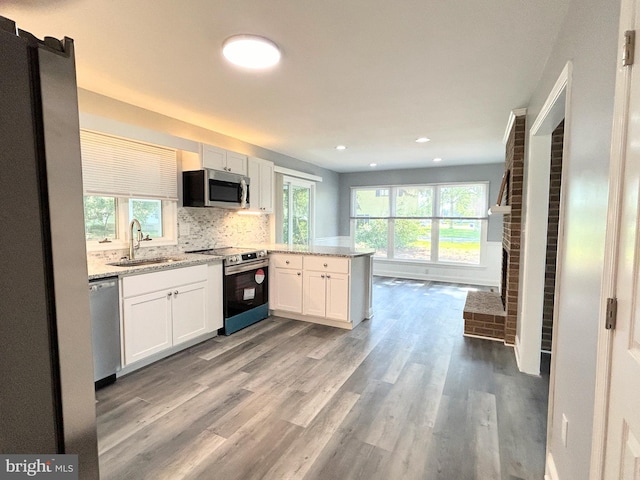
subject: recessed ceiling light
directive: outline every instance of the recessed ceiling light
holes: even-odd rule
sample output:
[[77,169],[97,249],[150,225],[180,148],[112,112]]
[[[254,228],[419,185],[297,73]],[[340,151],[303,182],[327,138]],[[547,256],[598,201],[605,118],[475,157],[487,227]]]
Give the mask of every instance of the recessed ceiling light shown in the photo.
[[430,141],[430,139],[426,137],[421,137],[414,140],[418,143],[425,143]]
[[342,151],[347,149],[348,148],[344,145],[339,145],[335,147],[337,149],[335,150],[339,150]]
[[370,163],[369,166],[372,167],[376,167],[377,165],[377,163]]
[[434,157],[433,162],[441,162],[442,160],[442,158],[435,158]]
[[266,38],[254,35],[241,34],[233,36],[226,39],[223,44],[223,54],[227,60],[234,64],[245,68],[254,69],[261,69],[270,67],[278,63],[281,57],[280,51],[276,44],[270,40]]

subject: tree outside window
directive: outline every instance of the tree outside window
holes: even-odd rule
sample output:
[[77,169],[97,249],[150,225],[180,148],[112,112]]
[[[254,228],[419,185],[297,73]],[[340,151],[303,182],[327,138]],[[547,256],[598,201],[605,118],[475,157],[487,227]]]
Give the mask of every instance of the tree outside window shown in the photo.
[[352,195],[352,219],[354,223],[354,242],[357,247],[375,249],[375,256],[379,258],[402,259],[406,260],[476,264],[480,263],[481,231],[486,209],[486,184],[456,184],[448,185],[396,186],[354,188]]

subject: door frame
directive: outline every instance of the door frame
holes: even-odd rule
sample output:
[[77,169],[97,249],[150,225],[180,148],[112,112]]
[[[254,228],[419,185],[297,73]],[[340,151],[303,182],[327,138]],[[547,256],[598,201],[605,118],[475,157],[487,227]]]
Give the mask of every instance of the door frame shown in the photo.
[[[563,158],[569,158],[571,115],[570,106],[572,75],[572,64],[570,60],[564,67],[528,134],[528,158],[525,170],[526,186],[526,201],[523,211],[524,220],[522,242],[519,309],[519,315],[515,346],[515,353],[520,371],[534,375],[540,375],[540,363],[546,256],[549,188],[551,144],[552,133],[560,122],[565,119],[563,150]],[[563,246],[566,188],[562,188],[560,197],[556,271],[555,298],[559,297],[561,288],[560,273],[564,251]],[[556,337],[557,309],[554,309],[554,333],[552,341],[552,357],[549,398],[550,418],[552,410],[554,367]],[[566,169],[563,165],[561,184],[566,185],[564,180]]]
[[[604,256],[600,302],[596,373],[595,397],[592,439],[592,449],[590,467],[590,480],[600,480],[604,472],[608,421],[609,393],[611,369],[613,331],[605,329],[606,307],[607,298],[615,298],[617,287],[617,262],[619,247],[619,236],[621,220],[622,192],[626,156],[627,128],[629,113],[631,78],[632,68],[622,67],[622,62],[618,61],[616,73],[612,135],[611,142],[609,172],[609,193]],[[618,59],[622,58],[624,31],[635,29],[635,13],[637,0],[621,0],[621,5],[618,41]]]

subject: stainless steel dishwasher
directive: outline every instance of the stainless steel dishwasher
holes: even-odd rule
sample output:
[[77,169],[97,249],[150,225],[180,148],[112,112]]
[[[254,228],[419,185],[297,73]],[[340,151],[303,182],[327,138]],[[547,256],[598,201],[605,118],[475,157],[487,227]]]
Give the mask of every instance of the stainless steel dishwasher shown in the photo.
[[119,291],[117,278],[107,278],[89,282],[90,305],[92,329],[92,338],[94,365],[94,380],[98,388],[114,382],[116,378],[116,372],[120,370],[120,330],[119,307]]

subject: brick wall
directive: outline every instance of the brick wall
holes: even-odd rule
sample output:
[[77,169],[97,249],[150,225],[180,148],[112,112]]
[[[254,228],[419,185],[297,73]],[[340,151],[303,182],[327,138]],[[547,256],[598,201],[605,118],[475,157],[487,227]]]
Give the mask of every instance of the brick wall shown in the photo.
[[503,222],[503,248],[508,254],[504,283],[507,287],[504,293],[505,311],[504,342],[512,346],[515,342],[517,322],[518,294],[518,287],[520,260],[521,236],[521,218],[523,195],[524,156],[525,150],[525,115],[516,117],[506,145],[505,169],[510,171],[510,180],[507,186],[506,204],[511,206],[511,213],[505,216]]
[[558,238],[559,214],[563,147],[564,129],[564,121],[562,121],[552,134],[549,197],[549,214],[547,230],[547,238],[544,294],[541,350],[551,351],[553,320],[556,262]]

